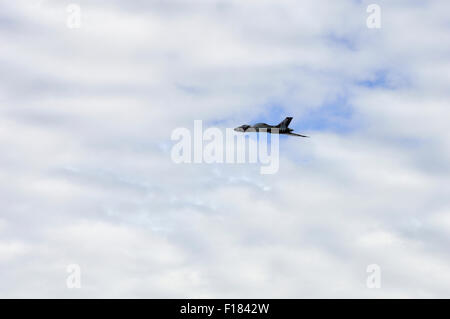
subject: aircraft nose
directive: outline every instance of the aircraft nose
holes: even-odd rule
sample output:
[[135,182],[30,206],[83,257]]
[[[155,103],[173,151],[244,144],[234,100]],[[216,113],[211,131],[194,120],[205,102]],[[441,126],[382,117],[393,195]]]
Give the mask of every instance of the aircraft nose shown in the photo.
[[241,132],[244,130],[240,127],[236,127],[235,129],[234,127],[234,131]]

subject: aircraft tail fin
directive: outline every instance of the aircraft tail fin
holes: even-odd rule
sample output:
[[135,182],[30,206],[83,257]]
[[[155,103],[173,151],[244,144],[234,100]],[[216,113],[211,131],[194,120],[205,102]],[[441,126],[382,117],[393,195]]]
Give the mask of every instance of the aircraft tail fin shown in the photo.
[[286,117],[283,121],[278,124],[277,127],[281,129],[287,129],[290,123],[293,118],[291,117]]

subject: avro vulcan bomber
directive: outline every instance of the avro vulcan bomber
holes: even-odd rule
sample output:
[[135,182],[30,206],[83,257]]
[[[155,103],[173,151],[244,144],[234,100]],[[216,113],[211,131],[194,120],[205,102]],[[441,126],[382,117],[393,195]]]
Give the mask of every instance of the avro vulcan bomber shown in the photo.
[[234,130],[240,132],[264,132],[277,134],[281,134],[297,136],[304,137],[309,137],[309,136],[293,133],[293,129],[288,127],[293,117],[287,117],[277,125],[273,126],[274,125],[269,125],[265,123],[258,123],[253,125],[249,125],[245,124],[235,128]]

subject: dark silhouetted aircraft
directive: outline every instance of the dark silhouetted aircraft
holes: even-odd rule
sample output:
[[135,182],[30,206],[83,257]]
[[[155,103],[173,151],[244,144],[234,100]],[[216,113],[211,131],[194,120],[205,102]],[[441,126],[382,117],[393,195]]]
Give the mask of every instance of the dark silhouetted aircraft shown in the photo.
[[240,132],[258,132],[260,131],[270,133],[290,135],[304,137],[309,137],[309,136],[293,133],[293,129],[292,129],[288,127],[292,119],[292,117],[286,117],[282,122],[275,126],[269,125],[265,123],[258,123],[254,125],[242,125],[238,127],[237,127],[233,130]]

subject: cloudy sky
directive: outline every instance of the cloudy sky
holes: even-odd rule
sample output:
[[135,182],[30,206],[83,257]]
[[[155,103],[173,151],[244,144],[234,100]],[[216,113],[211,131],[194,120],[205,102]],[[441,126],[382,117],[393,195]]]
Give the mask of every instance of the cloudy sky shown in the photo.
[[[450,2],[443,0],[350,1],[252,0],[77,1],[82,14],[80,28],[70,28],[69,1],[44,0],[0,1],[0,297],[59,297],[262,298],[357,297],[365,298],[450,297],[450,102]],[[292,128],[313,138],[280,138],[280,170],[274,175],[260,175],[259,164],[173,164],[171,132],[178,127],[192,128],[195,120],[203,120],[204,127],[230,127],[257,122],[279,123],[285,116],[293,116]],[[381,29],[368,29],[366,8],[373,2],[381,7]],[[368,264],[381,267],[381,289],[371,289],[366,286]],[[81,268],[81,289],[68,289],[66,283],[70,263]]]

